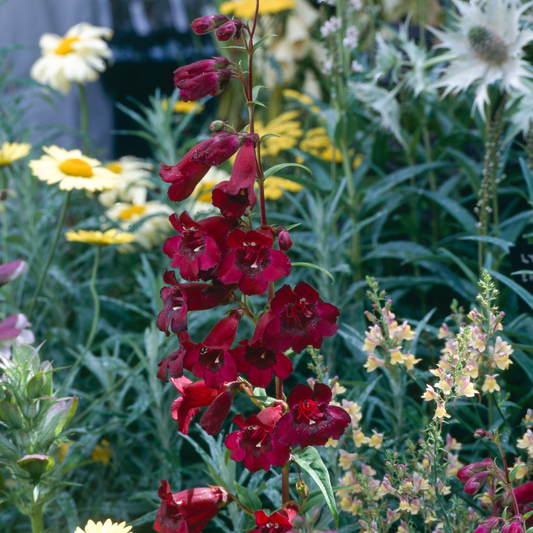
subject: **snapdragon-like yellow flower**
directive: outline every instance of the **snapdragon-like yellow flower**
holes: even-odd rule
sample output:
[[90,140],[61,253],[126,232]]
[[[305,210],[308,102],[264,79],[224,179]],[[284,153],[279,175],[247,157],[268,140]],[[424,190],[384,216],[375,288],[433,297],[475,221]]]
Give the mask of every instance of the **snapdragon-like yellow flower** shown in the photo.
[[[219,12],[226,15],[233,15],[237,18],[242,19],[252,19],[254,16],[256,8],[256,0],[238,0],[236,1],[227,1],[222,3],[219,7]],[[259,15],[273,14],[293,9],[296,5],[296,0],[265,0],[259,3]]]
[[31,144],[27,143],[14,143],[4,142],[0,150],[0,166],[8,165],[28,155],[31,149]]
[[99,522],[96,523],[90,519],[84,529],[77,528],[74,533],[127,533],[131,531],[131,526],[126,526],[126,522],[119,523],[113,523],[110,519],[106,519],[105,523]]
[[117,181],[112,171],[102,166],[98,160],[83,155],[81,151],[76,149],[70,151],[54,146],[42,147],[46,154],[39,159],[30,161],[29,166],[36,177],[40,180],[52,184],[58,183],[61,190],[70,190],[74,189],[94,192],[117,187]]
[[484,383],[482,387],[482,391],[484,392],[488,391],[492,393],[495,391],[497,391],[501,390],[500,385],[497,383],[496,378],[499,374],[495,374],[491,375],[486,375],[485,378]]
[[102,246],[130,243],[135,241],[135,237],[133,234],[125,232],[120,232],[116,229],[111,229],[105,232],[80,230],[76,231],[69,231],[64,234],[68,242],[79,242]]

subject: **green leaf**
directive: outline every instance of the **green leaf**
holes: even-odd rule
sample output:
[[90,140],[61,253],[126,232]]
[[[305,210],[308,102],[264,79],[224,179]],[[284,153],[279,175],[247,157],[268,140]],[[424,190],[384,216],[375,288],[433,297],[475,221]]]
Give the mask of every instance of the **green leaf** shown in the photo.
[[469,279],[476,288],[478,283],[478,278],[470,268],[464,263],[462,259],[457,256],[452,252],[444,248],[438,248],[437,251],[441,254],[446,256],[453,260],[457,265]]
[[260,499],[257,495],[255,491],[249,489],[239,484],[235,480],[234,485],[236,490],[239,496],[239,500],[248,508],[254,511],[264,508]]
[[526,520],[533,515],[533,510],[530,511],[524,515],[524,520]]
[[253,100],[257,100],[259,93],[262,88],[267,88],[266,86],[262,86],[258,85],[260,86],[255,86],[252,90],[252,98]]
[[294,459],[299,466],[308,473],[319,487],[334,518],[336,527],[338,527],[339,520],[334,493],[332,487],[328,470],[315,447],[308,447],[304,450],[298,449],[293,452]]
[[253,101],[247,101],[245,105],[249,107],[252,105],[256,105],[261,106],[266,108],[266,105],[256,100],[251,100]]
[[511,482],[513,481],[521,467],[526,466],[522,463],[518,463],[512,470],[509,474],[509,478]]
[[504,250],[506,254],[509,254],[509,247],[515,244],[496,237],[486,236],[470,235],[468,236],[459,237],[459,240],[472,240],[476,241],[487,242],[498,246]]
[[492,276],[497,279],[504,284],[514,291],[517,295],[521,297],[528,306],[533,310],[533,296],[528,291],[512,280],[506,276],[490,269],[488,269],[488,273]]
[[463,229],[463,230],[472,235],[476,233],[476,220],[470,212],[454,200],[448,197],[442,196],[437,193],[433,193],[429,191],[416,191],[421,195],[435,202],[448,212],[452,217],[456,219]]
[[261,137],[261,141],[263,141],[268,138],[271,137],[275,137],[280,138],[280,136],[275,134],[267,134]]
[[282,164],[279,164],[272,167],[266,171],[264,173],[264,177],[266,178],[285,168],[290,167],[298,167],[303,169],[312,174],[311,170],[307,167],[303,165],[295,163],[286,163]]
[[244,47],[240,46],[226,46],[222,47],[219,47],[219,49],[224,49],[222,50],[229,49],[234,49],[243,51],[247,51],[248,50]]
[[331,273],[325,269],[317,265],[311,263],[303,262],[294,262],[296,263],[291,263],[291,266],[305,266],[317,269],[326,274],[331,278],[333,283],[335,282],[335,279]]
[[254,51],[258,49],[266,40],[272,37],[277,37],[277,35],[275,34],[270,34],[262,38],[256,43],[255,44],[253,48]]
[[529,198],[530,202],[533,202],[533,174],[529,168],[526,162],[523,158],[519,158],[520,166],[525,179]]
[[297,223],[295,224],[289,225],[284,228],[288,231],[290,231],[295,228],[301,225],[301,223]]

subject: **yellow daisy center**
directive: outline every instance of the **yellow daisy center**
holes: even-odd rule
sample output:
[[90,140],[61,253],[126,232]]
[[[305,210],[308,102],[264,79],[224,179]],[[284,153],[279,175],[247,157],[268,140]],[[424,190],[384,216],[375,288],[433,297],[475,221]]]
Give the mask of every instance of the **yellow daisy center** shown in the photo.
[[85,161],[77,158],[71,158],[62,162],[59,166],[60,170],[67,175],[90,178],[93,174],[91,165]]
[[134,215],[139,215],[143,214],[146,209],[145,206],[139,205],[133,205],[131,206],[126,208],[122,210],[119,214],[119,219],[123,220],[127,220],[131,219]]
[[113,162],[106,165],[108,169],[117,174],[120,174],[122,171],[122,165],[117,162]]
[[72,36],[74,37],[67,37],[63,38],[55,50],[55,54],[60,55],[67,55],[73,51],[72,44],[79,41],[79,37]]

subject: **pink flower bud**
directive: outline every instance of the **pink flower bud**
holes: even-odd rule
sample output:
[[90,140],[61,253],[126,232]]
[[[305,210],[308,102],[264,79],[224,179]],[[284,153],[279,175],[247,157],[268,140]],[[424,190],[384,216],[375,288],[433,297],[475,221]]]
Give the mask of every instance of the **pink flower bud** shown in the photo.
[[234,41],[239,39],[242,34],[242,29],[244,25],[242,21],[238,20],[230,20],[219,27],[216,31],[216,36],[218,40],[224,42],[230,40],[230,39]]
[[208,73],[227,68],[229,64],[229,60],[223,57],[212,57],[214,58],[199,61],[179,68],[174,71],[174,77],[175,85],[185,80],[193,78]]
[[204,16],[196,19],[191,23],[191,27],[197,35],[203,35],[208,33],[212,31],[220,26],[229,20],[227,16],[219,14],[214,15]]
[[219,95],[228,86],[232,74],[230,70],[224,69],[214,72],[210,72],[175,83],[175,86],[180,89],[180,96],[183,102],[196,101],[208,95],[215,96]]
[[[515,521],[510,524],[507,524],[502,528],[501,533],[521,533],[522,530],[521,521]],[[522,518],[522,515],[517,515],[513,518],[519,517],[519,520]]]
[[477,494],[484,484],[489,474],[488,470],[483,472],[480,472],[474,475],[467,481],[465,485],[464,490],[466,494],[473,495]]
[[290,250],[292,248],[293,242],[289,234],[285,228],[283,227],[279,227],[277,231],[278,235],[278,241],[280,249],[280,250],[285,252]]
[[460,469],[457,473],[457,477],[460,482],[465,483],[476,474],[484,471],[493,465],[493,461],[489,458],[485,458],[482,462],[472,463]]
[[239,136],[227,132],[223,132],[215,137],[210,145],[201,146],[192,153],[191,160],[192,162],[198,165],[209,165],[218,166],[222,164],[235,154],[240,147],[241,143]]

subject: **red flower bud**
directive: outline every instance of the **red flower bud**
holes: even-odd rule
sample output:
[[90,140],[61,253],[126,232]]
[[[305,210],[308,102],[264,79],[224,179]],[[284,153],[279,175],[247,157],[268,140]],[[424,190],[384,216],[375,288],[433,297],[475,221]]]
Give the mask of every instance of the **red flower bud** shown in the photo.
[[533,502],[533,481],[529,481],[517,487],[513,491],[518,504],[525,504]]
[[290,250],[293,246],[293,242],[287,230],[283,227],[279,227],[277,231],[278,237],[278,243],[281,251],[285,252]]
[[211,404],[202,416],[199,423],[200,427],[210,435],[216,434],[220,432],[223,424],[230,411],[235,393],[231,389],[226,389],[219,394]]
[[223,57],[214,57],[210,59],[203,60],[187,65],[180,67],[174,71],[174,77],[175,85],[185,80],[191,79],[207,73],[211,73],[225,68],[230,64],[229,60]]
[[201,17],[194,20],[190,25],[194,32],[198,35],[203,35],[208,33],[212,31],[220,26],[229,20],[227,16],[219,14],[214,15],[210,15]]
[[240,147],[241,143],[239,136],[233,134],[229,132],[223,132],[213,138],[211,144],[202,145],[203,143],[196,148],[191,157],[191,161],[198,165],[209,165],[218,166],[222,164],[235,154]]
[[186,79],[174,85],[180,89],[180,96],[183,102],[196,101],[208,95],[215,96],[219,95],[228,85],[232,75],[231,71],[226,69],[205,73],[190,79]]
[[478,473],[474,475],[467,481],[465,485],[464,490],[466,494],[473,495],[477,494],[484,484],[489,474],[488,470]]
[[169,483],[163,479],[157,495],[161,498],[161,503],[153,528],[160,533],[200,533],[217,514],[219,509],[229,504],[227,491],[221,487],[204,487],[191,489],[171,494]]
[[457,477],[460,482],[465,483],[474,475],[480,472],[485,471],[493,465],[492,459],[486,458],[481,462],[473,463],[466,466],[460,469],[457,473]]
[[[522,527],[520,521],[514,521],[510,524],[507,524],[502,528],[501,533],[521,533],[522,531]],[[523,515],[514,515],[516,516],[512,518],[514,518],[518,517],[521,521]]]
[[216,36],[218,40],[224,42],[230,40],[230,39],[234,41],[239,39],[242,34],[242,29],[244,25],[242,21],[238,20],[231,20],[221,25],[216,31]]

